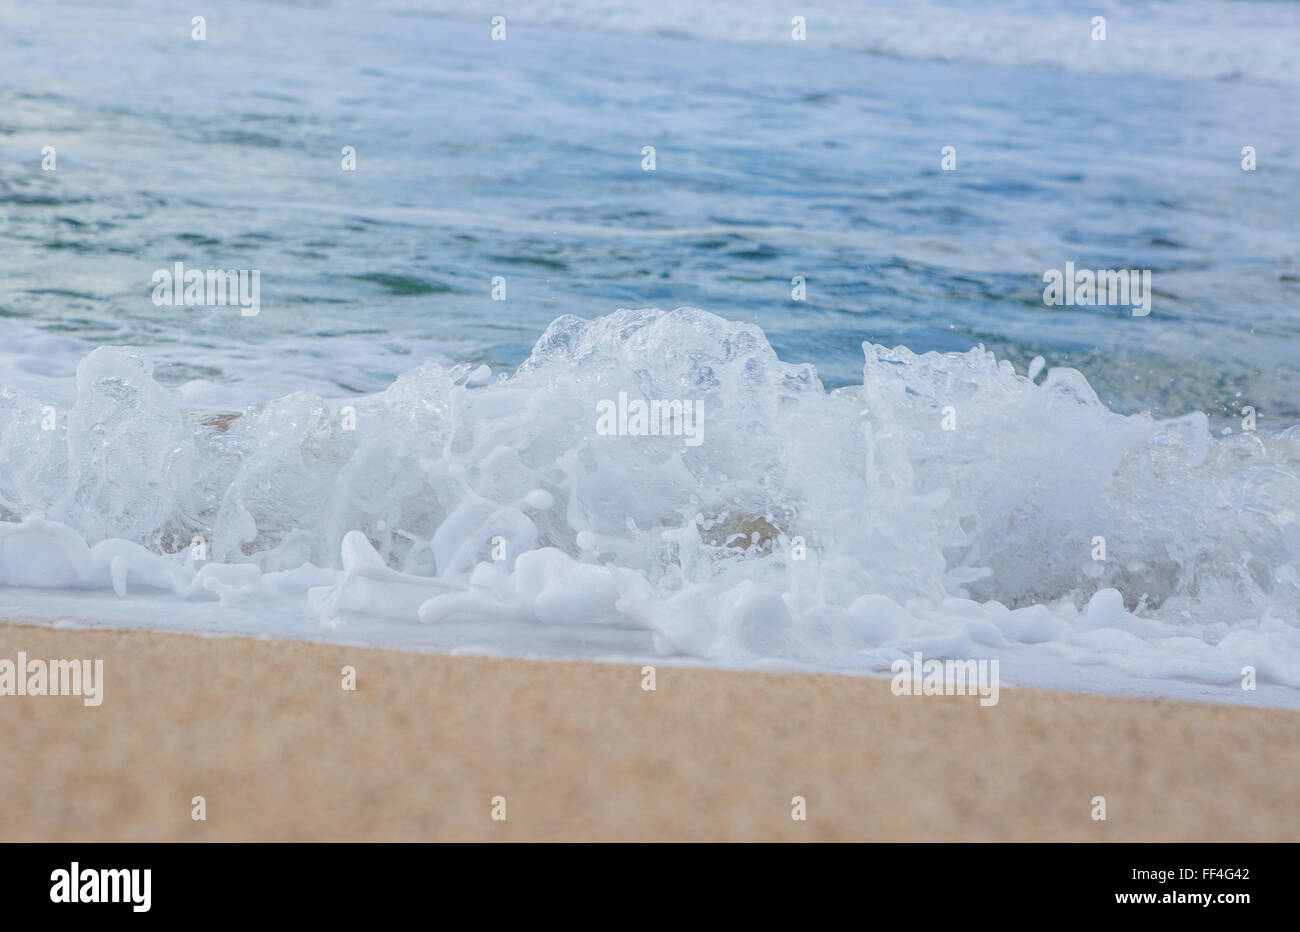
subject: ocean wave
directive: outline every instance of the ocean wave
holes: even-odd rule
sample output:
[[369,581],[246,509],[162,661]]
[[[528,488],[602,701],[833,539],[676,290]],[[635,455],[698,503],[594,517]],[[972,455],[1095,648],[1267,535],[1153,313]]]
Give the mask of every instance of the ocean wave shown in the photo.
[[[1211,437],[1201,413],[1168,420],[1110,412],[1077,370],[1034,364],[1025,375],[981,348],[942,355],[864,344],[863,383],[826,392],[812,366],[782,362],[758,327],[686,308],[623,311],[589,321],[566,315],[554,321],[516,372],[425,363],[376,395],[331,402],[302,391],[238,411],[188,409],[184,392],[159,385],[144,352],[122,347],[95,348],[77,367],[75,402],[65,413],[16,388],[0,394],[0,585],[138,593],[244,605],[291,595],[325,631],[345,625],[363,641],[370,624],[517,624],[536,632],[623,628],[649,635],[657,653],[722,663],[777,659],[831,670],[880,670],[915,648],[939,656],[990,656],[1027,648],[1058,663],[1111,668],[1131,676],[1229,686],[1251,665],[1261,682],[1300,690],[1300,427]],[[623,424],[637,400],[689,405],[695,421],[683,432],[679,406],[657,435]],[[599,412],[619,409],[617,430],[602,429]]]

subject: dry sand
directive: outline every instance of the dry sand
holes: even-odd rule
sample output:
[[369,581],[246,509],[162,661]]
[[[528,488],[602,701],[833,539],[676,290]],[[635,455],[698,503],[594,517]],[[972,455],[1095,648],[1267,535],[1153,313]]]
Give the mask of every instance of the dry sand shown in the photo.
[[[0,625],[0,657],[104,658],[104,703],[88,709],[78,697],[0,696],[0,841],[234,840],[1298,840],[1300,832],[1300,712],[1003,689],[997,707],[981,708],[976,697],[894,697],[886,680],[824,675],[756,674],[657,666],[657,691],[643,691],[640,666],[437,656],[296,642]],[[357,668],[357,691],[341,689],[343,665]],[[207,821],[191,820],[191,799],[206,798]],[[807,821],[790,818],[795,795],[807,798]],[[1091,799],[1106,797],[1107,821],[1093,821]],[[490,818],[494,796],[506,797],[506,822]]]

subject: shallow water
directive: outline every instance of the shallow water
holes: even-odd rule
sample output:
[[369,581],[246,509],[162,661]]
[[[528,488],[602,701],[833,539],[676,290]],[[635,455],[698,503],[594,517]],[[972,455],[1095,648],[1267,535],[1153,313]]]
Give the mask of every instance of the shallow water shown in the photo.
[[[1094,4],[1013,5],[990,15],[969,4],[809,7],[809,42],[790,42],[784,7],[517,5],[505,43],[490,41],[489,10],[444,14],[437,4],[232,3],[209,16],[204,43],[169,4],[0,4],[0,520],[0,574],[14,589],[9,613],[64,615],[70,588],[164,591],[234,607],[214,629],[340,636],[418,646],[687,657],[871,671],[920,644],[941,653],[1015,655],[1020,682],[1134,691],[1193,689],[1229,701],[1242,664],[1258,665],[1272,702],[1291,704],[1300,685],[1300,544],[1292,511],[1300,485],[1298,366],[1296,71],[1285,40],[1300,24],[1296,4],[1146,4],[1109,8],[1106,43],[1087,39]],[[707,439],[698,450],[595,435],[593,405],[623,390],[705,401]],[[244,318],[235,307],[156,307],[150,276],[180,260],[188,267],[261,270],[261,314]],[[1065,265],[1152,270],[1152,311],[1043,305],[1043,274]],[[777,535],[744,555],[696,529],[726,516]],[[591,599],[554,607],[515,564],[522,551],[542,576]],[[346,535],[357,530],[388,566],[463,588],[384,578]],[[167,626],[176,602],[129,598],[139,623]],[[618,308],[686,305],[712,312],[607,317]],[[417,616],[467,633],[451,646],[417,627]],[[813,563],[799,567],[784,552],[795,535],[812,541]],[[205,568],[184,559],[195,533],[212,548]],[[512,552],[497,569],[487,542],[504,529]],[[504,383],[448,368],[460,362],[509,373]],[[75,597],[91,616],[122,619],[98,600]],[[944,406],[954,406],[958,430],[935,433]],[[1257,148],[1259,171],[1241,171],[1241,146]],[[1241,433],[1243,406],[1257,409],[1259,432]],[[957,147],[957,172],[939,170],[944,145]],[[43,146],[57,147],[57,171],[41,171]],[[1097,534],[1120,556],[1090,559]],[[351,145],[359,170],[340,170],[340,148]],[[347,404],[360,413],[355,433],[339,426]],[[806,278],[807,301],[791,301],[792,277]],[[56,429],[40,431],[44,404],[58,410]],[[506,278],[507,300],[491,300],[492,277]],[[1055,372],[1025,381],[1034,356]],[[21,524],[37,512],[70,529]],[[644,145],[656,147],[656,171],[641,170]],[[541,489],[552,506],[520,504]]]
[[[986,61],[943,62],[961,21],[983,15],[960,6],[918,58],[874,56],[854,49],[883,26],[831,8],[835,41],[796,43],[779,31],[762,43],[572,30],[592,10],[576,7],[565,30],[514,22],[504,43],[490,41],[486,22],[449,21],[410,3],[362,13],[346,5],[242,3],[211,19],[205,43],[188,39],[188,22],[162,4],[131,3],[126,10],[76,4],[6,5],[0,97],[0,275],[5,323],[90,342],[148,346],[165,384],[216,382],[205,398],[246,403],[302,387],[337,396],[379,390],[426,356],[516,366],[556,315],[600,316],[622,306],[694,306],[761,325],[783,359],[813,363],[828,386],[859,381],[862,341],[946,351],[982,344],[1023,369],[1035,355],[1082,370],[1112,409],[1172,415],[1254,405],[1276,429],[1300,420],[1295,346],[1300,279],[1294,216],[1300,164],[1292,136],[1300,116],[1293,85],[1277,83],[1261,43],[1277,32],[1235,23],[1213,52],[1200,52],[1196,8],[1174,17],[1157,5],[1143,14],[1203,79],[1125,71],[1125,36],[1139,25],[1112,14],[1107,44],[1080,38],[1078,54],[1114,58],[1119,74],[1006,64],[1013,50],[987,41]],[[180,260],[195,268],[260,268],[266,314],[244,321],[219,308],[156,308],[149,299],[151,273]],[[1151,316],[1136,321],[1125,308],[1045,308],[1042,273],[1069,260],[1081,268],[1151,268],[1156,293]],[[1253,51],[1262,79],[1217,80],[1237,46]],[[694,23],[697,32],[755,38],[754,15],[733,10],[727,27]],[[81,348],[24,364],[69,377]],[[632,9],[607,25],[660,32],[664,24]],[[1232,4],[1276,17],[1300,18],[1292,5]],[[1026,21],[1053,38],[1066,8]],[[1262,170],[1242,172],[1239,150],[1254,144]],[[340,171],[341,146],[356,146],[360,170]],[[958,171],[939,171],[942,146],[957,147]],[[57,147],[59,170],[40,171],[42,146]],[[642,146],[657,147],[657,171],[641,171]],[[506,277],[507,301],[490,300],[492,277]],[[793,276],[806,277],[807,301],[790,300]]]

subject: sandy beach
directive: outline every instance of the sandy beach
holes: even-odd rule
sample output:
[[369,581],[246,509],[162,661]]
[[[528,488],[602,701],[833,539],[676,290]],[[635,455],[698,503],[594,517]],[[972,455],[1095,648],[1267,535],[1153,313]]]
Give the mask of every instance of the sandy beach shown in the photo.
[[[1004,689],[997,707],[981,708],[974,697],[894,697],[887,680],[827,675],[751,674],[658,665],[655,691],[643,690],[640,666],[427,655],[299,642],[0,625],[0,657],[104,659],[103,705],[88,708],[80,697],[1,696],[0,841],[497,840],[1295,841],[1300,835],[1300,712]],[[1092,798],[1106,797],[1107,819],[1092,820]],[[356,691],[342,689],[342,667],[356,668]],[[206,821],[191,819],[194,796],[206,798]],[[791,819],[794,796],[806,798],[806,821]],[[505,821],[492,819],[493,797],[505,797]]]

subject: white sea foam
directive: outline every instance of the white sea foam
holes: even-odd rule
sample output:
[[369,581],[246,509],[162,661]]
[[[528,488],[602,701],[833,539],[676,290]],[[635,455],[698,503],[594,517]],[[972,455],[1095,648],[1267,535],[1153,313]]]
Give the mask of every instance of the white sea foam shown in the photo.
[[[623,311],[591,321],[557,318],[516,373],[491,376],[481,367],[422,365],[381,393],[354,400],[355,430],[337,404],[302,392],[226,414],[188,409],[182,392],[160,387],[144,354],[118,346],[97,348],[78,365],[74,406],[44,430],[41,399],[17,389],[0,394],[0,583],[0,614],[59,615],[186,630],[177,598],[204,605],[202,629],[332,637],[396,646],[491,649],[546,654],[686,657],[722,665],[779,664],[870,673],[917,649],[936,657],[1002,657],[1005,681],[1164,694],[1195,683],[1195,694],[1242,702],[1242,667],[1252,666],[1273,704],[1300,705],[1300,447],[1300,428],[1211,438],[1202,414],[1164,421],[1109,412],[1075,369],[1049,368],[1037,384],[981,349],[943,355],[865,345],[864,384],[826,393],[812,367],[779,361],[760,329],[692,309]],[[636,398],[699,398],[710,415],[705,442],[691,447],[675,436],[599,436],[596,404],[623,391]],[[68,602],[72,591],[110,591],[130,599],[131,618],[99,598]],[[452,641],[429,640],[421,631],[456,630]],[[203,538],[205,560],[192,559],[194,537]]]

